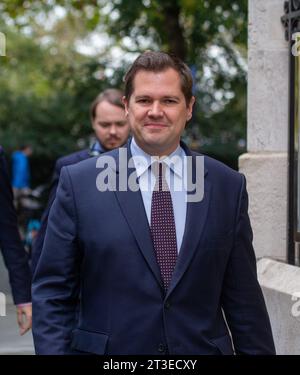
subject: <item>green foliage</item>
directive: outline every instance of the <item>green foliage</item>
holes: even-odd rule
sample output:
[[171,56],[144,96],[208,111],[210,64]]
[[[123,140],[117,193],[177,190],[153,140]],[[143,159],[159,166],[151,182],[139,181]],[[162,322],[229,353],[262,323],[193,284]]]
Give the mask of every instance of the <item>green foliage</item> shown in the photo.
[[[245,65],[247,32],[247,1],[202,0],[46,0],[2,0],[0,4],[0,31],[7,33],[7,46],[8,56],[0,59],[0,140],[10,151],[26,140],[34,145],[37,156],[53,157],[70,152],[87,142],[90,131],[88,111],[89,104],[99,91],[108,86],[120,87],[128,60],[120,61],[112,77],[105,74],[106,69],[115,66],[109,57],[111,47],[119,46],[125,53],[133,56],[148,48],[176,53],[184,59],[193,70],[195,78],[195,92],[197,103],[193,120],[186,130],[186,140],[196,148],[214,155],[236,167],[237,154],[243,152],[246,133],[246,69]],[[109,35],[112,45],[92,58],[79,53],[75,43],[79,40],[84,40],[92,31],[99,34],[105,32]],[[60,20],[57,16],[52,28],[46,25],[57,7],[66,11]]]
[[[31,38],[15,32],[6,31],[8,43],[8,55],[0,60],[1,67],[0,72],[0,136],[1,144],[9,151],[18,148],[21,144],[28,143],[33,145],[36,155],[56,157],[72,151],[78,147],[78,142],[88,144],[88,138],[91,133],[89,117],[89,105],[99,92],[111,84],[104,75],[101,80],[97,78],[97,73],[105,68],[95,60],[72,53],[72,60],[65,55],[51,54],[51,50],[38,44]],[[120,83],[120,75],[116,84]]]

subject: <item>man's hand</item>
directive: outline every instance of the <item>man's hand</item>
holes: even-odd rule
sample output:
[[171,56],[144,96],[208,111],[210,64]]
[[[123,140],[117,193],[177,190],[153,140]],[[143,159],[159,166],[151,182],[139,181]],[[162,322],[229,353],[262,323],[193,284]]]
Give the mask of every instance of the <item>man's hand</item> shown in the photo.
[[31,329],[32,325],[32,305],[30,304],[25,305],[17,306],[17,320],[19,327],[20,335],[24,335],[27,331]]

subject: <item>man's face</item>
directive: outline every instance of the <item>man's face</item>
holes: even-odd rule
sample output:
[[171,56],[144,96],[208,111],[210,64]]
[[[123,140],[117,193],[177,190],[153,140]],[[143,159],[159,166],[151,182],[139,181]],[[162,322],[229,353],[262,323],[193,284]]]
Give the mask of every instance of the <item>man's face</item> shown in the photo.
[[127,113],[131,129],[136,142],[144,151],[151,155],[161,156],[170,154],[176,149],[180,141],[180,137],[185,127],[186,123],[192,116],[192,109],[194,101],[194,96],[189,103],[186,103],[184,95],[181,89],[179,74],[174,69],[170,68],[164,71],[160,72],[139,71],[136,75],[133,82],[133,92],[129,100],[124,99],[126,113]]
[[130,128],[123,109],[117,106],[113,105],[106,101],[103,101],[98,104],[95,111],[95,117],[91,124],[93,128],[97,138],[101,144],[106,150],[110,150],[122,146],[126,142],[129,135]]

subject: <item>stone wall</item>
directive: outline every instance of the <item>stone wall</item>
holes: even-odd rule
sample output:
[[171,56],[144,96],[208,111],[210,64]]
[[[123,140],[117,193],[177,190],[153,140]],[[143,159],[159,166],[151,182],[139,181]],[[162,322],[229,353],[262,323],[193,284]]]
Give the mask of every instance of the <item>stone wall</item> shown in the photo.
[[241,156],[239,160],[240,171],[246,175],[249,195],[249,212],[254,234],[254,245],[257,257],[260,258],[265,256],[281,260],[286,260],[287,238],[287,196],[288,172],[287,161],[288,139],[288,106],[289,80],[288,75],[289,65],[289,57],[288,44],[284,38],[284,29],[279,18],[284,14],[283,6],[284,0],[249,0],[248,60],[248,110],[247,133],[247,147],[248,153]]
[[247,147],[248,153],[241,156],[239,160],[240,171],[246,175],[248,185],[249,201],[249,212],[254,234],[254,246],[258,259],[258,276],[265,298],[273,332],[276,349],[278,354],[300,354],[300,268],[285,264],[287,249],[288,171],[289,71],[289,57],[290,53],[288,43],[284,38],[284,29],[279,18],[284,14],[284,0],[249,0],[248,81],[248,106]]

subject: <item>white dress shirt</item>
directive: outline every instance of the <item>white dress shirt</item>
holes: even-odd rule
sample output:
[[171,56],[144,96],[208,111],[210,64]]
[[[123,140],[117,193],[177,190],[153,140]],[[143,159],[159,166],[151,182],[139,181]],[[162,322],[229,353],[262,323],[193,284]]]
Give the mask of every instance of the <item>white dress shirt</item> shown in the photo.
[[[186,155],[183,149],[179,145],[174,152],[166,157],[159,159],[159,161],[163,162],[167,165],[166,170],[166,180],[168,184],[171,195],[173,207],[175,223],[177,244],[178,253],[181,246],[185,228],[187,206],[186,199],[186,187],[187,185],[184,180],[186,174],[184,172]],[[143,151],[132,137],[131,148],[131,152],[136,170],[140,188],[147,217],[150,227],[151,223],[151,208],[152,194],[155,184],[155,178],[149,166],[159,158],[151,156]]]

